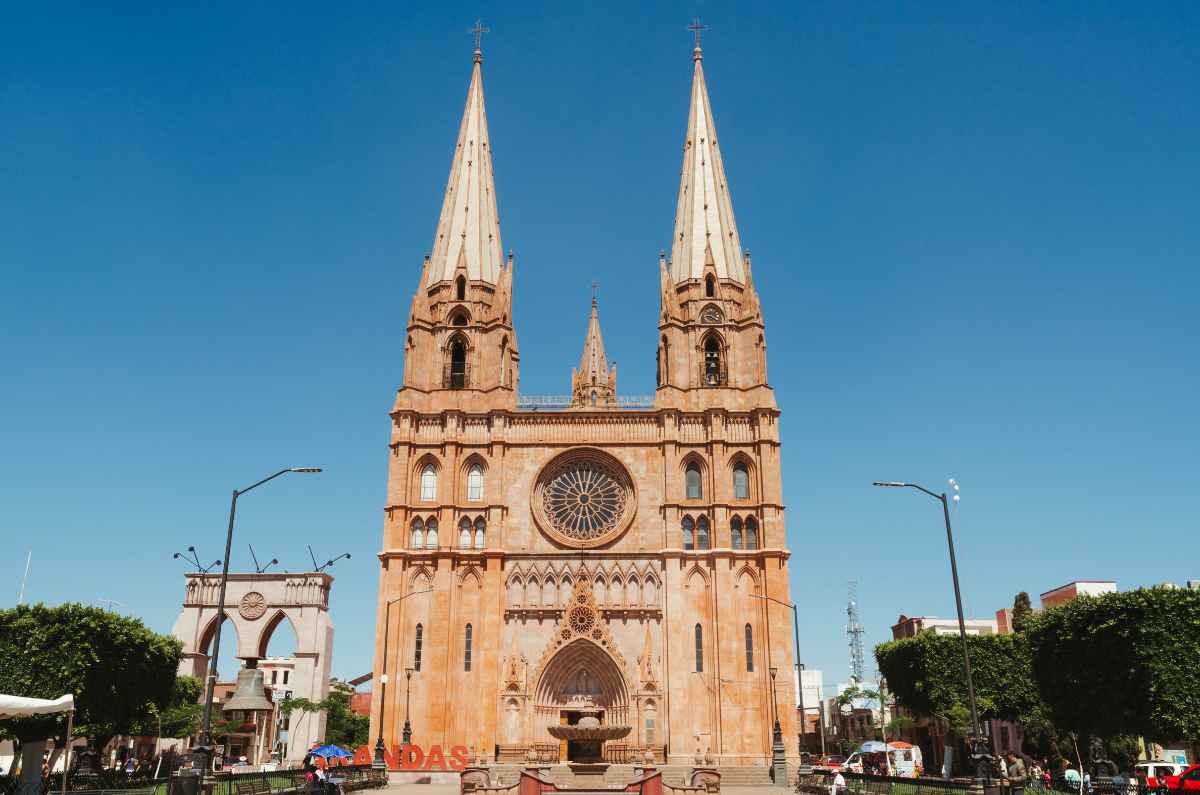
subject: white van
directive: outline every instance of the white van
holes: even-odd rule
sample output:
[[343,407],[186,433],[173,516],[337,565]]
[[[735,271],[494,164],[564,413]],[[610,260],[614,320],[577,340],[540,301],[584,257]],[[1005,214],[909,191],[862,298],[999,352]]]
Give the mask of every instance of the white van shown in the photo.
[[[889,743],[887,753],[891,775],[901,777],[918,777],[922,775],[924,769],[921,749],[917,746],[906,743]],[[844,772],[863,773],[863,756],[873,756],[877,754],[865,754],[861,751],[855,751],[840,768]]]

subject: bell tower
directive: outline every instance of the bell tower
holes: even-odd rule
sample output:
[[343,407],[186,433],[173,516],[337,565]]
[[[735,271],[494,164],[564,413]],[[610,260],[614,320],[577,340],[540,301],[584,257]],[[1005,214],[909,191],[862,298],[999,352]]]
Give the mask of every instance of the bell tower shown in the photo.
[[411,304],[406,338],[404,382],[395,407],[422,410],[450,408],[515,408],[519,358],[512,318],[513,254],[503,255],[495,192],[492,157],[481,75],[482,53],[476,47],[466,102],[431,253],[425,257],[419,282]]
[[656,407],[701,410],[711,407],[776,407],[773,393],[767,383],[765,333],[759,300],[752,278],[749,252],[742,251],[702,66],[702,52],[698,44],[693,51],[694,72],[675,222],[669,261],[666,252],[660,254],[661,311],[659,321]]

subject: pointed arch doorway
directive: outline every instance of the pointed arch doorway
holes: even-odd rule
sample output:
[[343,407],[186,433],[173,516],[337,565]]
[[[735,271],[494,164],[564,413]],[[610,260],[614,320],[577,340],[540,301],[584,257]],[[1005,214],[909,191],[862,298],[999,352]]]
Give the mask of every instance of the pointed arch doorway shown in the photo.
[[577,723],[588,700],[598,708],[601,725],[628,725],[629,709],[629,690],[619,665],[602,647],[584,638],[579,638],[558,650],[542,670],[535,692],[535,710],[538,717],[539,735],[538,742],[559,742],[559,761],[584,762],[602,761],[604,754],[603,742],[556,741],[550,736],[547,727],[551,725],[569,725]]

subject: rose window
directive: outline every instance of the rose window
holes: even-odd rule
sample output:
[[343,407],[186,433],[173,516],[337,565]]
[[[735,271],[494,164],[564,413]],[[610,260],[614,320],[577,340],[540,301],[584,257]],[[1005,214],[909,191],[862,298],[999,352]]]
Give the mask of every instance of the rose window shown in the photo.
[[544,468],[538,480],[533,501],[535,516],[543,529],[570,546],[589,547],[604,543],[626,528],[632,516],[634,502],[632,484],[621,464],[604,452],[587,450],[565,453]]
[[588,608],[582,607],[577,607],[572,609],[569,615],[568,622],[571,629],[576,633],[582,635],[587,633],[594,627],[595,621],[594,614]]

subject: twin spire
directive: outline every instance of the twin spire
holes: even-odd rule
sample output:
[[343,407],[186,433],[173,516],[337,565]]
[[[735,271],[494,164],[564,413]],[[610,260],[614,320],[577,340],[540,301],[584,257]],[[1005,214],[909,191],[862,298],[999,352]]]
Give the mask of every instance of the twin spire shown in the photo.
[[674,230],[670,255],[670,278],[675,283],[701,279],[707,261],[710,257],[718,279],[729,279],[742,284],[747,283],[742,260],[742,251],[702,66],[702,54],[698,40],[693,52],[694,72]]
[[460,264],[464,265],[468,280],[498,284],[503,254],[495,194],[491,147],[485,109],[481,72],[482,57],[477,41],[471,78],[443,204],[435,234],[426,286],[442,281],[451,281]]

